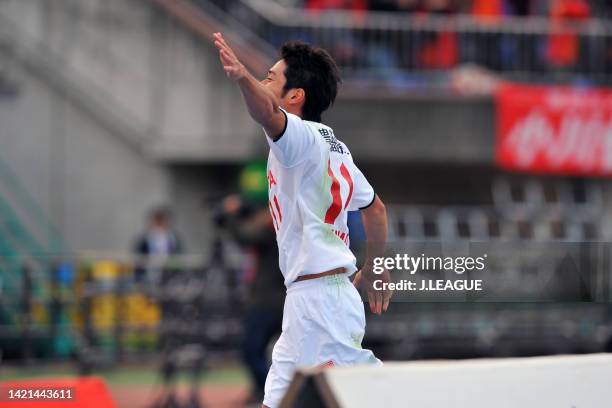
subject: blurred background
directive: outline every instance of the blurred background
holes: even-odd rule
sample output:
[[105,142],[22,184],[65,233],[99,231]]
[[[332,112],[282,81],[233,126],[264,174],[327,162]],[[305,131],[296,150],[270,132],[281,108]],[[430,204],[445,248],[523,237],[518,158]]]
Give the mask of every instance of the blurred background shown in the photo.
[[[501,357],[612,351],[612,185],[612,1],[601,0],[0,0],[0,381],[65,378],[94,374],[104,379],[118,407],[242,407],[259,398],[271,346],[279,332],[284,291],[276,256],[273,223],[267,207],[266,146],[261,130],[249,119],[238,90],[224,75],[208,37],[221,30],[246,65],[258,76],[277,60],[277,49],[285,40],[298,39],[328,48],[342,69],[344,84],[335,105],[323,118],[350,147],[357,162],[388,207],[391,247],[417,255],[432,248],[450,250],[472,247],[491,255],[486,271],[500,291],[479,301],[438,298],[394,303],[385,317],[368,317],[366,344],[383,360]],[[358,215],[351,214],[351,243],[359,254],[364,239]]]

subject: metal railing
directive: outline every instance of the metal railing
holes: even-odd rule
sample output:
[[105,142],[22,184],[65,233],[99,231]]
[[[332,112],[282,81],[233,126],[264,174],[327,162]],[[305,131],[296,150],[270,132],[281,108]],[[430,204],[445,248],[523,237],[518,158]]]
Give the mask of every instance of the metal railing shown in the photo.
[[[91,253],[82,255],[39,257],[37,264],[26,263],[24,258],[12,257],[19,266],[17,284],[0,297],[0,349],[6,357],[29,359],[35,358],[54,359],[75,356],[84,359],[104,359],[109,363],[143,357],[149,358],[162,351],[185,342],[199,343],[214,351],[224,352],[238,349],[242,330],[241,311],[244,306],[244,293],[236,270],[228,264],[203,255],[186,255],[158,258],[116,254]],[[0,267],[0,285],[14,272]]]
[[576,81],[598,84],[611,84],[612,68],[612,25],[609,20],[593,19],[578,23],[558,23],[544,17],[508,17],[498,20],[476,20],[469,15],[439,16],[434,15],[424,16],[402,13],[374,12],[363,13],[340,10],[312,13],[302,9],[284,7],[275,2],[260,0],[223,1],[217,0],[191,0],[197,3],[214,3],[262,39],[276,47],[289,39],[299,39],[319,45],[330,51],[348,79],[365,80],[382,80],[410,87],[430,83],[432,79],[443,82],[448,80],[447,74],[453,69],[464,64],[474,64],[514,80],[557,83]]
[[[45,264],[52,274],[42,274],[36,265],[22,264],[21,284],[0,298],[0,350],[8,359],[67,359],[75,356],[83,371],[100,369],[118,362],[156,360],[159,356],[188,345],[200,345],[213,360],[236,354],[244,334],[241,320],[246,306],[245,287],[232,264],[211,254],[204,254],[162,258],[145,258],[131,255],[94,253],[71,256],[41,258],[39,264]],[[601,265],[603,274],[594,273],[583,276],[585,283],[577,287],[575,281],[555,278],[568,276],[554,269],[564,249],[551,244],[535,246],[528,242],[494,243],[487,248],[490,261],[495,256],[500,262],[487,262],[488,284],[499,290],[493,298],[477,301],[450,299],[439,293],[437,302],[419,301],[417,294],[404,300],[398,292],[388,315],[369,320],[370,327],[366,341],[373,341],[382,346],[403,342],[394,358],[412,358],[428,352],[419,341],[474,337],[489,341],[480,352],[484,355],[493,355],[508,347],[516,347],[528,340],[536,347],[550,349],[555,342],[543,342],[542,335],[557,339],[562,322],[588,325],[589,330],[568,337],[568,347],[583,346],[594,352],[601,351],[612,334],[611,312],[612,276],[609,272],[609,262]],[[533,305],[526,304],[535,285],[546,283],[546,295],[555,297],[556,301],[533,300]],[[421,251],[436,250],[435,246],[413,243],[402,243],[401,250],[419,255]],[[451,356],[455,352],[438,345],[435,356]],[[530,270],[528,262],[547,264],[538,270]],[[474,345],[471,341],[461,341],[455,345],[468,348]],[[434,277],[437,272],[427,271],[422,276]],[[7,271],[0,269],[0,282]],[[453,302],[452,307],[445,306],[445,302]],[[503,338],[512,333],[515,337],[508,339]],[[551,262],[541,263],[545,256]],[[534,327],[519,327],[528,323]]]
[[0,209],[4,209],[0,214],[1,218],[5,221],[12,218],[14,223],[19,224],[19,228],[25,230],[19,234],[27,236],[27,240],[34,244],[20,249],[32,254],[49,253],[61,253],[66,251],[67,244],[61,231],[54,225],[35,199],[26,189],[21,181],[4,159],[0,157]]

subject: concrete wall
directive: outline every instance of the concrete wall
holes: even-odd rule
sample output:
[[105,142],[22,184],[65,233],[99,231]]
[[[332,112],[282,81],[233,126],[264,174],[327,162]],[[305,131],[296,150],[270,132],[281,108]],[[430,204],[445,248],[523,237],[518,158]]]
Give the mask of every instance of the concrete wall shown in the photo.
[[238,91],[224,76],[212,46],[203,43],[178,24],[143,0],[61,0],[50,2],[43,0],[5,0],[0,5],[0,27],[0,39],[11,45],[7,53],[0,53],[1,62],[9,64],[11,77],[21,89],[18,98],[0,100],[0,158],[8,163],[26,189],[65,236],[70,248],[76,250],[127,250],[136,234],[142,230],[147,210],[162,202],[174,206],[177,226],[191,250],[197,251],[204,246],[211,232],[207,222],[210,218],[200,200],[208,184],[219,180],[218,174],[211,179],[201,172],[195,177],[187,172],[170,171],[165,162],[169,160],[208,162],[238,161],[263,151],[265,144],[258,128],[249,119]]
[[371,97],[366,94],[360,98],[341,98],[325,117],[327,121],[335,130],[336,135],[348,144],[355,156],[361,160],[373,162],[423,162],[485,164],[492,164],[494,156],[494,107],[492,99],[471,99],[428,97],[395,99]]
[[246,113],[239,93],[233,84],[225,78],[213,46],[193,33],[148,1],[134,0],[5,0],[0,5],[0,16],[7,32],[19,48],[35,49],[41,55],[40,60],[31,63],[69,76],[68,84],[97,102],[99,111],[111,109],[116,119],[129,123],[144,144],[144,148],[156,157],[189,160],[232,160],[244,158],[253,153],[252,139],[259,132]]
[[132,237],[142,228],[144,213],[149,207],[169,200],[169,191],[167,170],[131,147],[119,136],[115,134],[39,79],[26,71],[20,70],[16,76],[20,89],[20,97],[0,102],[0,158],[9,164],[27,190],[64,234],[72,250],[124,250],[128,248]]
[[236,165],[207,165],[203,166],[182,165],[169,167],[171,178],[171,192],[173,200],[174,218],[176,230],[181,236],[189,253],[203,253],[210,249],[211,239],[216,233],[213,217],[215,210],[222,198],[228,195],[237,193],[237,183],[240,166]]
[[[205,163],[242,160],[259,155],[265,147],[261,142],[261,132],[248,116],[238,89],[222,72],[215,49],[202,34],[220,28],[203,24],[202,33],[195,34],[161,10],[142,0],[4,0],[0,5],[0,14],[19,24],[16,29],[26,34],[15,37],[17,42],[28,42],[43,48],[63,64],[58,70],[70,72],[70,83],[97,97],[103,107],[113,106],[117,117],[130,124],[142,136],[144,148],[155,157],[165,161]],[[373,96],[367,93],[359,98],[340,96],[335,107],[326,115],[327,122],[334,127],[338,136],[349,144],[357,155],[366,160],[411,160],[491,163],[493,155],[493,104],[491,99],[474,100],[424,97],[408,99],[392,99]],[[231,37],[232,29],[226,29],[227,34]]]

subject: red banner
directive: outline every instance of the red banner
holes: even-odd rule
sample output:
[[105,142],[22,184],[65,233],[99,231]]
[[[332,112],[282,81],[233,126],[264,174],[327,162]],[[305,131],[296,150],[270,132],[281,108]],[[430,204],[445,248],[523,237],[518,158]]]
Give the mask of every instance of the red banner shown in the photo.
[[612,175],[612,90],[602,90],[514,85],[505,85],[500,87],[496,97],[497,113],[497,135],[496,158],[497,164],[506,169],[527,172],[593,176]]

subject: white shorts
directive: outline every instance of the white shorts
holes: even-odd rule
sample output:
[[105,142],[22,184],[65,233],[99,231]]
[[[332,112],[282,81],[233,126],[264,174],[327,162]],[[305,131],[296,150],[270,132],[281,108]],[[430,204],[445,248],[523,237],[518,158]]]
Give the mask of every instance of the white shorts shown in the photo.
[[282,333],[273,350],[271,367],[266,380],[264,405],[271,408],[276,408],[284,395],[293,376],[295,369],[299,367],[340,366],[362,364],[382,364],[370,350],[361,349],[361,343],[365,330],[365,320],[364,305],[358,292],[346,274],[341,274],[293,283],[288,289],[284,307]]

